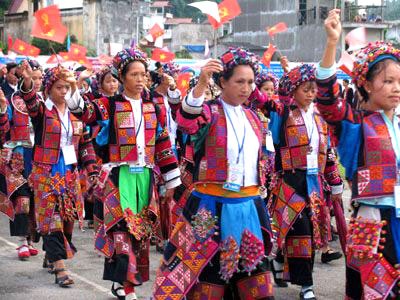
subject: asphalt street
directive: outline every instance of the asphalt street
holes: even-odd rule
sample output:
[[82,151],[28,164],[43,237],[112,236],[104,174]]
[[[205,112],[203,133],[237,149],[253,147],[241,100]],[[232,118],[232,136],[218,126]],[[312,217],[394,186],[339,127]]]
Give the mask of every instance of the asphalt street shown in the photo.
[[[75,227],[73,240],[79,251],[72,260],[67,261],[67,266],[75,282],[74,287],[63,289],[54,284],[54,275],[47,274],[47,270],[42,268],[43,252],[27,261],[19,261],[16,254],[17,240],[9,236],[8,218],[1,214],[0,219],[0,299],[15,300],[24,299],[54,299],[58,300],[71,299],[115,299],[110,292],[110,282],[102,281],[103,259],[93,248],[93,230],[86,229],[82,231]],[[333,300],[344,299],[345,273],[345,263],[343,258],[328,264],[321,264],[320,253],[317,253],[315,262],[314,275],[314,284],[316,295],[319,300]],[[151,281],[136,289],[136,293],[139,299],[150,299],[156,269],[159,264],[161,257],[152,247],[151,252]],[[290,285],[288,288],[275,288],[276,299],[299,299],[299,287]],[[344,192],[344,202],[348,204],[349,200],[349,191]],[[340,249],[338,242],[331,242],[331,248]],[[41,249],[41,242],[36,246]]]

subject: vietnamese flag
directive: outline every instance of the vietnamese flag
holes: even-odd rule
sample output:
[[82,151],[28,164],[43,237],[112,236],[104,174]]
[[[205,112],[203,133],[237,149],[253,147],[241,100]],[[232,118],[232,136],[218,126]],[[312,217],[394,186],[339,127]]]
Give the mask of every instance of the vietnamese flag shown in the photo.
[[58,24],[62,24],[60,11],[57,5],[52,5],[47,7],[46,7],[35,12],[34,15],[36,19],[36,21],[40,27],[43,33],[47,33],[52,30],[53,26]]
[[59,52],[58,55],[62,57],[61,58],[65,61],[71,61],[72,59],[69,52]]
[[182,97],[185,97],[189,88],[189,85],[191,77],[192,76],[191,73],[187,72],[179,75],[176,81],[177,81],[177,87],[178,89],[181,93]]
[[288,28],[287,27],[286,23],[282,22],[280,22],[273,26],[266,29],[269,35],[270,35],[272,38],[275,34],[287,31]]
[[19,39],[16,39],[11,50],[12,50],[22,55],[31,56],[38,56],[40,53],[40,49],[29,44]]
[[150,30],[149,33],[152,37],[154,42],[155,40],[165,34],[165,32],[157,22]]
[[273,54],[276,52],[276,47],[274,45],[270,44],[269,45],[268,50],[264,52],[262,59],[262,63],[267,67],[268,67],[269,69]]
[[54,26],[46,33],[42,31],[40,26],[38,22],[34,21],[32,29],[31,35],[38,38],[53,41],[62,44],[64,43],[67,33],[68,29],[62,24],[57,24]]
[[171,52],[156,48],[156,49],[153,50],[151,59],[159,62],[166,63],[171,61],[175,59],[175,54]]
[[87,49],[83,46],[76,44],[72,43],[70,47],[69,53],[72,58],[78,60],[82,58],[85,58],[87,53]]
[[59,55],[53,54],[53,56],[52,54],[46,62],[48,64],[60,63],[64,61],[63,60]]
[[208,15],[208,20],[215,30],[223,24],[233,19],[239,15],[241,14],[241,8],[237,0],[225,0],[218,4],[218,8],[220,17],[220,22],[218,22],[213,18],[209,16]]

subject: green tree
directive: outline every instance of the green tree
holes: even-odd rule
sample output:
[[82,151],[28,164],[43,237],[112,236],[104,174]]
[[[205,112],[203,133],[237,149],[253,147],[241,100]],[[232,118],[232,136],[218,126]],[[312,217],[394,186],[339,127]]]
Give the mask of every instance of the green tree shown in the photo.
[[1,0],[0,3],[0,17],[3,17],[4,16],[4,12],[7,11],[11,3],[11,0]]
[[[67,50],[67,39],[65,40],[63,44],[58,43],[43,39],[35,38],[33,38],[31,42],[32,45],[41,49],[41,55],[50,55],[54,54],[54,50],[57,53],[62,52],[66,52]],[[76,36],[75,38],[75,34],[70,36],[71,43],[76,43],[78,42]]]
[[[170,0],[170,2],[172,6],[172,14],[176,17],[188,18],[192,18],[193,22],[197,22],[199,20],[200,22],[204,20],[206,17],[201,11],[196,8],[187,5],[194,2],[203,1],[201,0]],[[222,0],[218,1],[216,2],[222,2],[220,1]]]

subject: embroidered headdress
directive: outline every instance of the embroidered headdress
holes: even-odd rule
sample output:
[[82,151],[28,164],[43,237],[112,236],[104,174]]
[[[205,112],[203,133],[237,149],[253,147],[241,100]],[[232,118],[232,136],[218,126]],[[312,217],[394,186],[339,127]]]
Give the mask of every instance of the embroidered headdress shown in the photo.
[[281,95],[292,96],[294,91],[303,83],[316,80],[315,74],[315,70],[316,70],[314,66],[310,64],[303,64],[294,68],[287,73],[283,75],[284,76],[280,79],[279,86],[279,94]]
[[356,86],[361,87],[365,84],[367,80],[366,78],[368,73],[371,68],[379,62],[385,59],[391,59],[396,61],[400,61],[400,50],[393,47],[392,44],[380,41],[376,41],[378,42],[368,44],[368,46],[359,51],[356,55],[356,59],[352,72],[352,81]]

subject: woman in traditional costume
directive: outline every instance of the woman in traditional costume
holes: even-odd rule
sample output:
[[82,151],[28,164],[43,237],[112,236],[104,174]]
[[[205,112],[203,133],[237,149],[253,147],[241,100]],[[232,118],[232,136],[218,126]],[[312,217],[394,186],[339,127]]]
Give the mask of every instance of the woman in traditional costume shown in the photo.
[[399,174],[400,148],[399,118],[394,111],[400,103],[400,50],[385,42],[372,43],[356,53],[352,76],[353,82],[366,102],[366,110],[355,110],[340,96],[336,73],[335,54],[341,33],[340,10],[332,10],[325,22],[327,37],[325,52],[317,70],[318,98],[318,108],[325,119],[335,127],[335,133],[339,141],[338,148],[340,160],[352,181],[352,206],[354,210],[350,224],[347,244],[346,299],[399,299],[399,290],[398,285],[400,274],[398,270],[400,259],[400,234],[399,194],[400,178]]

